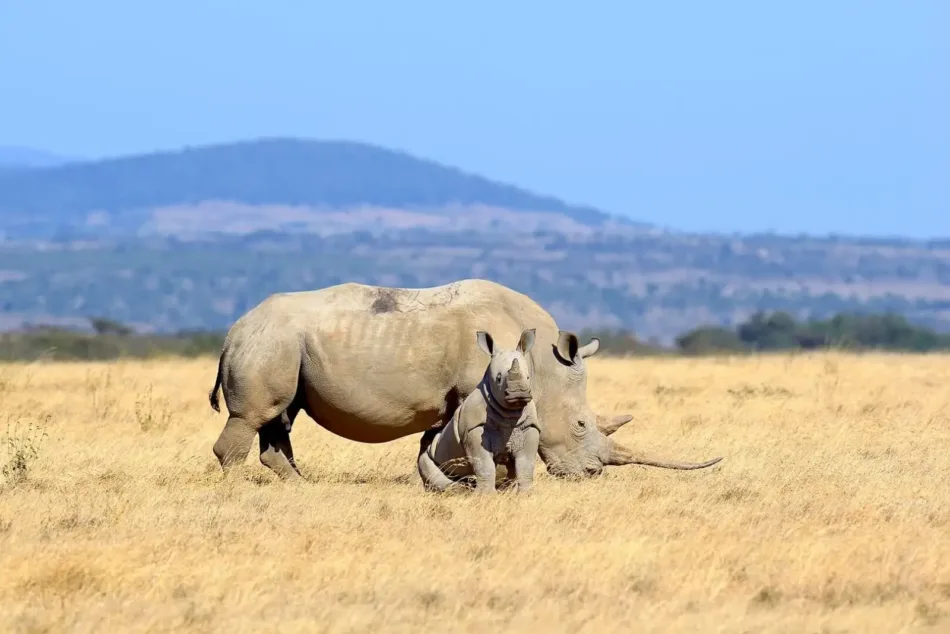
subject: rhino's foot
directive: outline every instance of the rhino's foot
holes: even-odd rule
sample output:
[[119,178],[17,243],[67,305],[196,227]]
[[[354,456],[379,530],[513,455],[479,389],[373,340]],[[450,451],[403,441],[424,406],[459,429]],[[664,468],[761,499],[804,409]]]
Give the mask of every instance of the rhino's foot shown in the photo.
[[480,477],[476,474],[475,481],[475,485],[474,490],[476,494],[483,495],[493,495],[498,493],[494,477],[494,471],[489,474],[486,474]]
[[473,488],[466,483],[461,481],[448,481],[448,483],[430,484],[424,483],[424,490],[428,493],[437,493],[443,495],[455,495],[468,493]]
[[213,447],[213,451],[219,462],[226,477],[234,467],[245,460],[250,449],[255,431],[254,427],[245,420],[239,417],[231,416],[215,443]]
[[516,490],[519,495],[527,495],[531,494],[534,490],[534,486],[533,481],[526,482],[522,481],[517,484]]
[[261,463],[272,470],[280,479],[290,481],[301,481],[303,478],[296,466],[292,463],[281,453],[273,449],[269,450],[261,454],[260,459]]
[[295,462],[290,437],[283,420],[278,418],[262,427],[259,431],[260,449],[260,460],[262,464],[274,471],[277,476],[283,480],[296,481],[303,479]]

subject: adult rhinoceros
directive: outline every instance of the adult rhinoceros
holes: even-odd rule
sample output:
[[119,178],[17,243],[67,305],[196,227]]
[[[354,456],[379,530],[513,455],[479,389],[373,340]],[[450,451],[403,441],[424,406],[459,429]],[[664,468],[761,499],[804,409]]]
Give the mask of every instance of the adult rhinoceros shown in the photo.
[[437,428],[450,419],[459,402],[479,385],[487,360],[476,344],[475,331],[490,331],[499,345],[514,346],[523,329],[536,329],[536,342],[528,357],[535,380],[535,401],[542,428],[539,453],[549,473],[558,476],[595,476],[607,465],[639,464],[678,469],[703,468],[719,462],[719,458],[698,464],[670,463],[640,457],[607,437],[633,417],[629,416],[604,417],[593,413],[586,400],[587,373],[585,359],[598,352],[598,339],[581,346],[575,334],[559,330],[553,318],[531,298],[491,281],[473,279],[425,289],[390,288],[348,283],[319,290],[273,294],[237,320],[226,336],[209,402],[219,411],[218,390],[221,386],[230,416],[213,449],[225,472],[246,458],[256,432],[260,437],[260,461],[283,478],[299,478],[289,437],[292,422],[301,409],[324,428],[345,438],[366,443],[381,443]]

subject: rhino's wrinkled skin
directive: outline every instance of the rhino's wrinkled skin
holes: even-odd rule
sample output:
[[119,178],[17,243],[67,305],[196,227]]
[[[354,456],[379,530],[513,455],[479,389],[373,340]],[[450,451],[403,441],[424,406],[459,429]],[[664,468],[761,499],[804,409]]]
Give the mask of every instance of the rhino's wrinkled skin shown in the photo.
[[490,332],[477,332],[476,338],[479,348],[490,357],[479,386],[464,399],[447,425],[438,431],[428,444],[421,447],[417,462],[420,476],[427,490],[444,491],[456,482],[474,475],[476,493],[495,493],[496,465],[505,465],[510,479],[516,481],[519,493],[527,491],[533,486],[534,468],[538,452],[540,429],[531,392],[532,375],[527,370],[528,364],[524,355],[531,350],[535,340],[534,329],[523,331],[516,350],[503,350],[496,347]]
[[288,431],[301,408],[325,429],[350,440],[369,443],[386,442],[445,425],[461,401],[479,384],[485,367],[472,332],[491,331],[498,346],[513,347],[523,330],[536,327],[536,345],[526,357],[533,379],[533,398],[541,424],[539,453],[549,472],[557,476],[599,475],[605,465],[644,464],[673,468],[700,468],[716,463],[719,459],[700,464],[674,464],[639,458],[607,437],[632,417],[600,418],[586,403],[586,360],[600,347],[596,338],[582,347],[574,333],[559,331],[552,317],[529,297],[487,280],[466,280],[427,289],[396,289],[349,283],[318,290],[272,295],[243,315],[229,330],[221,354],[215,385],[209,396],[212,407],[218,409],[217,389],[221,386],[230,416],[213,449],[225,472],[246,457],[256,432],[260,439],[260,461],[284,478],[298,478]]

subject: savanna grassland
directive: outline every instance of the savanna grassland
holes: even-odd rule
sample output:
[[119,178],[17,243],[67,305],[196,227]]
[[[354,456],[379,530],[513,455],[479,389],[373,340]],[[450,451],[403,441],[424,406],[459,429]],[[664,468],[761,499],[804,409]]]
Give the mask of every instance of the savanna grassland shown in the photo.
[[615,437],[629,446],[667,458],[693,460],[725,456],[714,468],[693,472],[613,466],[598,481],[562,482],[547,476],[540,461],[534,495],[507,493],[489,499],[424,493],[414,468],[418,437],[375,446],[341,440],[300,415],[293,432],[297,461],[310,482],[284,485],[258,462],[255,447],[244,466],[225,482],[210,448],[227,417],[207,406],[217,360],[15,365],[0,366],[0,597],[0,630],[7,632],[225,631],[232,632],[470,631],[577,632],[853,632],[948,631],[950,619],[950,357],[824,354],[720,359],[591,359],[590,400],[598,411],[636,415]]

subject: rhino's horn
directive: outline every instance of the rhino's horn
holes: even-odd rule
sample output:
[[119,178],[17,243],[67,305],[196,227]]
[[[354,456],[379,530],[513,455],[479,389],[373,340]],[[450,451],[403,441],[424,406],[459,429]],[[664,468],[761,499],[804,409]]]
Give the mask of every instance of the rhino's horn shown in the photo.
[[625,447],[616,443],[611,440],[611,451],[605,465],[618,466],[633,464],[637,464],[670,469],[689,470],[705,468],[713,465],[721,461],[722,457],[718,457],[704,462],[698,463],[672,462],[659,460],[642,456],[636,455]]

